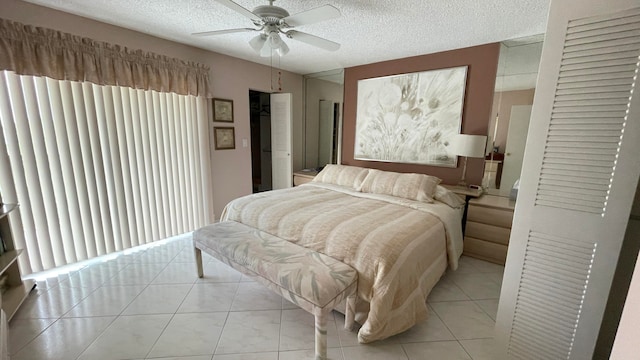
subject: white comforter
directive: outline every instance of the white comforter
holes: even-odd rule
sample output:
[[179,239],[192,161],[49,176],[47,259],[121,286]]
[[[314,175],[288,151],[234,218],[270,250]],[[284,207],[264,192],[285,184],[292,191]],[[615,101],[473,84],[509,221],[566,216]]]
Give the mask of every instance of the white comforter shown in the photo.
[[460,224],[460,211],[438,202],[431,204],[389,196],[357,192],[340,186],[321,183],[309,183],[298,187],[249,195],[230,202],[224,209],[221,220],[234,220],[330,256],[351,266],[358,271],[358,302],[356,320],[363,325],[358,334],[359,341],[364,343],[382,339],[406,330],[427,316],[426,298],[431,289],[443,273],[448,263],[452,269],[456,269],[458,259],[462,252],[462,236]]

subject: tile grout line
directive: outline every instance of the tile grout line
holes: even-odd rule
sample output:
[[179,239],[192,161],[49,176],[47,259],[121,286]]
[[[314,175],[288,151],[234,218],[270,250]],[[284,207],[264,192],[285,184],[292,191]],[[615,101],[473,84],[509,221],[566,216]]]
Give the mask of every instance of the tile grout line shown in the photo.
[[[110,324],[106,326],[104,330],[80,353],[76,359],[83,355],[82,354],[86,352],[88,348],[96,342],[107,330],[111,326],[120,318],[124,316],[123,314],[126,310],[151,284],[168,266],[171,260],[165,264],[156,275],[156,276],[150,279],[148,283],[144,285],[140,292],[133,297],[122,309],[119,314],[115,315],[115,317]],[[105,285],[107,282],[112,279],[128,267],[133,264],[157,264],[153,263],[138,262],[139,258],[150,249],[147,249],[137,257],[134,261],[130,263],[117,273],[115,274],[106,281],[100,285],[100,287],[119,286],[129,286],[142,285],[144,284],[116,285]],[[171,317],[158,337],[145,356],[145,359],[149,355],[158,340],[173,318],[175,312]],[[175,258],[178,255],[176,254],[171,259]],[[136,316],[135,314],[130,316]]]
[[[68,293],[75,289],[87,289],[87,294],[83,296],[68,310],[55,318],[25,318],[22,320],[54,319],[54,321],[40,331],[27,343],[14,353],[15,356],[54,325],[65,319],[81,319],[104,318],[113,317],[113,318],[95,338],[85,347],[81,350],[76,358],[80,357],[120,316],[121,318],[122,312],[148,287],[149,283],[128,303],[124,306],[122,311],[116,315],[90,316],[64,317],[90,296],[102,288],[108,287],[106,283],[116,276],[126,268],[135,262],[136,259],[131,259],[131,262],[127,262],[125,266],[118,270],[112,275],[99,283],[97,287],[89,286],[60,286],[60,285],[71,281],[69,278],[76,275],[80,277],[80,273],[84,270],[98,269],[98,267],[109,262],[96,263],[87,265],[80,268],[71,273],[64,274],[69,275],[67,279],[57,282],[55,286],[49,287],[43,293],[49,293],[53,288],[58,288],[60,292],[64,291]],[[127,257],[134,254],[123,254],[122,258]]]
[[[231,310],[236,299],[240,291],[243,277],[241,276],[239,280],[235,281],[218,283],[205,282],[201,282],[197,279],[191,284],[191,286],[177,306],[176,310],[172,313],[164,313],[164,315],[171,315],[168,321],[151,346],[145,356],[147,359],[152,353],[152,351],[168,328],[171,323],[179,313],[180,307],[184,304],[190,293],[194,290],[196,285],[219,284],[235,284],[235,292],[231,296],[232,300],[226,313],[223,324],[221,326],[220,336],[218,338],[210,358],[212,360],[216,357],[216,352],[220,346],[224,330],[229,323]],[[91,346],[112,326],[115,321],[126,316],[134,316],[143,314],[136,314],[126,315],[124,313],[128,307],[140,297],[142,293],[146,291],[154,285],[173,285],[171,284],[152,284],[160,275],[164,271],[173,263],[184,250],[188,248],[188,244],[174,250],[175,254],[160,270],[153,278],[140,285],[144,285],[141,289],[122,309],[104,328],[89,344],[86,348],[81,351],[79,357],[81,357],[87,350]],[[78,302],[72,306],[69,310],[62,315],[55,318],[48,318],[54,321],[38,333],[38,334],[18,351],[22,351],[27,346],[49,329],[61,320],[66,319],[64,316],[77,306],[89,296],[102,288],[102,291],[110,286],[104,284],[128,267],[134,264],[158,264],[156,263],[142,263],[137,261],[140,259],[128,264],[121,269],[116,271],[116,273],[100,284],[97,288],[93,289],[90,287],[81,287],[89,290],[86,296],[80,298]],[[284,305],[282,300],[280,303],[280,320],[277,353],[274,359],[285,359],[284,355],[281,354],[282,350],[281,343],[283,335],[283,328],[286,328],[284,321]],[[454,339],[467,355],[472,358],[471,353],[463,346],[462,341],[468,340],[485,339],[484,337],[480,338],[466,339],[457,339],[447,324],[442,319],[438,313],[431,307],[432,303],[427,302],[427,304],[435,315],[435,319],[440,319],[446,329],[452,334]],[[478,304],[478,301],[489,300],[496,300],[494,299],[472,299],[470,296],[467,300],[459,300],[439,301],[434,304],[445,303],[450,303],[452,304],[463,301],[467,302],[471,301],[475,306],[480,307],[483,313],[491,318],[490,314]],[[340,336],[340,332],[338,324],[338,320],[335,313],[333,317],[333,322],[336,328],[338,338],[338,342],[342,359],[346,359],[345,347],[343,343],[343,339]],[[409,354],[405,347],[406,343],[398,343],[401,347],[406,359],[409,359]],[[444,342],[440,340],[427,341],[428,340],[422,340],[415,343]],[[466,294],[459,285],[452,281],[453,284],[459,289],[462,294]],[[195,265],[190,262],[179,263],[186,267]],[[94,316],[84,316],[76,318],[99,318]],[[137,252],[136,254],[139,259],[144,253]],[[74,288],[65,287],[61,287],[66,291]],[[212,313],[220,313],[223,311],[206,311]],[[60,284],[58,284],[53,287],[46,290],[50,291]],[[207,263],[213,262],[213,259],[208,259]],[[491,281],[495,282],[494,277],[490,277]],[[248,309],[243,311],[260,311]],[[490,271],[482,274],[490,275]],[[264,311],[268,311],[272,309],[261,309]],[[357,348],[357,345],[347,346]],[[474,265],[468,264],[469,269]],[[160,315],[158,314],[144,314],[145,315]],[[203,357],[209,354],[202,354]],[[256,354],[261,354],[261,352],[256,352]],[[180,283],[184,285],[189,283]],[[123,287],[128,285],[119,285]],[[80,270],[88,269],[87,267]],[[297,351],[295,350],[286,350],[289,351]],[[229,354],[230,355],[245,353]],[[110,317],[114,315],[106,315]],[[303,352],[306,350],[298,350]],[[340,354],[336,357],[340,358]],[[241,312],[244,310],[237,310]],[[231,339],[235,341],[236,339]]]
[[[87,295],[87,296],[83,298],[70,309],[61,316],[60,316],[59,320],[65,318],[65,316],[74,309],[81,303],[94,293],[101,288],[105,286],[103,285],[125,269],[128,265],[117,272],[111,277],[110,277]],[[118,316],[117,315],[113,317],[110,323],[106,325],[103,330],[98,333],[95,338],[80,351],[76,357],[76,359],[80,358],[85,351],[94,343],[95,343],[100,336],[117,320]],[[78,318],[88,318],[86,317],[68,317],[65,319]],[[82,269],[87,268],[86,266]]]
[[[114,319],[97,335],[93,341],[83,349],[75,359],[79,359],[99,338],[119,319],[121,315],[132,302],[148,287],[147,283],[143,289],[128,303],[123,307],[119,314],[115,315]],[[133,263],[130,263],[103,283],[90,294],[92,294],[100,288],[106,288],[105,284],[116,276],[123,271]],[[143,252],[146,253],[147,249]],[[122,284],[118,286],[123,286]],[[76,306],[80,304],[79,302]]]
[[[176,253],[158,273],[154,278],[150,280],[143,290],[139,293],[134,298],[122,311],[118,317],[125,316],[130,316],[128,315],[123,315],[123,313],[143,292],[151,286],[153,282],[169,265],[177,255],[178,253],[182,251],[181,247]],[[149,357],[149,356],[160,339],[177,313],[177,311],[184,300],[191,290],[191,288],[176,309],[176,310],[171,316],[166,324],[154,342],[150,347],[145,356],[145,359]],[[154,314],[157,315],[166,315],[164,314]],[[155,315],[153,314],[144,314],[147,315]],[[193,289],[193,283],[191,287]],[[163,285],[168,285],[166,284],[160,284]],[[129,315],[132,316],[137,316],[135,315]]]
[[[432,312],[440,319],[443,324],[449,331],[453,336],[455,340],[452,340],[458,343],[461,348],[465,351],[471,360],[474,360],[472,355],[466,349],[461,342],[463,340],[470,340],[483,339],[485,338],[464,339],[458,339],[456,336],[451,330],[444,320],[438,315],[434,308]],[[462,302],[460,301],[455,300],[453,301],[445,301],[448,302]]]
[[409,360],[411,360],[408,353],[407,352],[407,351],[404,346],[406,344],[400,344],[400,346],[404,354],[406,359]]
[[[481,306],[474,300],[472,300],[476,305],[494,321],[494,329],[495,327],[496,318],[495,320],[492,315]],[[497,299],[482,299],[476,301],[483,301],[491,300],[495,300]]]
[[[439,319],[456,341],[458,340],[456,336],[451,330],[444,320],[438,315],[436,311],[432,306],[428,305],[434,315]],[[428,322],[428,319],[427,320]]]
[[[160,339],[175,317],[185,300],[193,289],[197,281],[197,278],[191,285],[191,287],[185,295],[180,303],[176,308],[174,312],[171,316],[169,320],[145,355],[145,359],[148,358]],[[179,249],[179,250],[169,263],[161,270],[155,278],[151,280],[145,289],[137,295],[134,299],[127,307],[131,305],[140,294],[145,290],[151,286],[152,282],[164,271],[177,255],[179,253],[184,250],[184,247]],[[170,284],[158,284],[161,285],[172,285]],[[127,309],[125,308],[123,312]],[[214,352],[215,354],[215,347]],[[213,353],[212,356],[213,359]]]
[[[212,360],[215,356],[219,346],[225,329],[230,316],[232,306],[240,287],[240,282],[242,278],[241,276],[240,278],[236,283],[236,288],[231,302],[227,311],[227,314],[224,322],[221,329],[220,334],[217,341],[213,351],[212,358]],[[204,277],[204,263],[203,265],[203,279]]]
[[95,343],[100,336],[105,333],[108,328],[117,320],[118,316],[115,316],[109,324],[105,326],[103,330],[98,334],[97,335],[94,340],[90,342],[76,357],[76,359],[79,359],[87,350],[93,343]]
[[[100,288],[105,283],[115,276],[125,268],[119,270],[113,275],[103,282],[97,287],[94,289],[89,291],[86,296],[80,298],[78,302],[73,305],[70,309],[63,313],[59,316],[50,324],[41,331],[34,337],[17,351],[12,354],[16,355],[45,332],[49,328],[63,319],[70,319],[75,317],[71,317],[65,318],[64,316],[77,306],[83,301]],[[49,288],[43,293],[47,293],[54,288],[62,289],[66,290],[64,286],[60,287],[61,283],[70,281],[68,278],[62,281],[58,280],[58,282],[55,287]],[[73,272],[74,273],[68,277],[78,274],[82,270],[86,269],[91,265],[87,265]],[[113,322],[118,317],[115,317],[105,328],[101,333],[97,335],[96,340]],[[93,343],[92,342],[79,353],[78,357]],[[68,289],[77,288],[76,287],[69,287],[65,287]],[[86,288],[81,286],[80,286],[80,288]],[[32,318],[35,319],[41,319],[39,318]],[[67,276],[70,273],[66,273]]]
[[469,357],[472,360],[474,360],[472,354],[470,353],[469,352],[460,341],[461,340],[457,340],[457,341],[459,345],[463,350]]
[[[184,302],[187,297],[192,290],[194,285],[195,285],[197,280],[191,284],[191,287],[182,300],[174,312],[171,316],[169,320],[145,355],[145,359],[149,358],[150,355],[156,345],[177,314],[179,309]],[[136,298],[145,290],[151,286],[153,281],[164,271],[177,255],[179,253],[184,249],[180,248],[176,254],[158,274],[157,276],[152,279],[142,292],[136,296]],[[157,284],[160,285],[172,285],[170,284]],[[135,297],[132,302],[135,301]],[[130,303],[127,307],[131,305]],[[127,309],[125,308],[123,312]],[[213,359],[213,353],[212,356]]]
[[[14,352],[9,354],[11,356],[10,357],[17,354],[25,348],[32,342],[36,339],[48,329],[60,320],[60,318],[56,318],[55,320],[41,331],[18,350]],[[34,318],[30,319],[15,319],[18,320],[33,320],[46,319],[44,318]]]

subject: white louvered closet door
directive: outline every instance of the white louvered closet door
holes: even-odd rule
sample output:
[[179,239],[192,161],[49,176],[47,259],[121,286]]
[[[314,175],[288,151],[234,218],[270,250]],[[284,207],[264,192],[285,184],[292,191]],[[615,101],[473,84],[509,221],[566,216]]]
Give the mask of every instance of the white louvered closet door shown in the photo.
[[640,3],[636,0],[553,0],[551,7],[521,177],[521,186],[515,212],[496,326],[496,338],[502,357],[510,359],[591,359],[595,345],[626,228],[640,170],[640,101],[638,71],[640,56]]

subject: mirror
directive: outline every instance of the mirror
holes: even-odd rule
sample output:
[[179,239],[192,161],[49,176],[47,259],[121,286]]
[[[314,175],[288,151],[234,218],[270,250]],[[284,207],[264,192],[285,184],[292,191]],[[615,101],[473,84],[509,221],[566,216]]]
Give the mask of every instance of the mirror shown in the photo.
[[304,167],[308,169],[322,167],[328,163],[336,164],[340,158],[341,133],[344,73],[342,68],[328,71],[306,75],[304,76],[305,88],[305,111],[304,132],[305,136],[304,147]]
[[511,190],[520,176],[521,169],[535,89],[539,64],[542,51],[543,35],[529,37],[504,41],[501,45],[491,119],[489,125],[489,142],[485,164],[483,186],[489,194],[504,196],[510,196]]

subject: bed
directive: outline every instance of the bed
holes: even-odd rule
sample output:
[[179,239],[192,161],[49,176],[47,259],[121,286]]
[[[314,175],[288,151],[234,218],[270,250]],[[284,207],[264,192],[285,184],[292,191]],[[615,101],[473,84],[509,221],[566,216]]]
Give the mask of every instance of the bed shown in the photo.
[[329,256],[353,267],[358,273],[357,303],[355,320],[362,325],[358,334],[359,342],[366,343],[386,338],[406,330],[427,317],[426,297],[448,267],[455,270],[462,251],[461,217],[463,202],[454,194],[438,185],[440,179],[420,174],[404,174],[340,165],[327,165],[312,182],[297,187],[254,194],[232,200],[223,211],[220,221],[233,220]]

